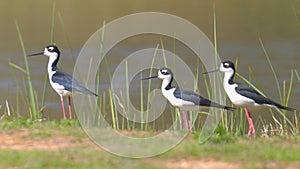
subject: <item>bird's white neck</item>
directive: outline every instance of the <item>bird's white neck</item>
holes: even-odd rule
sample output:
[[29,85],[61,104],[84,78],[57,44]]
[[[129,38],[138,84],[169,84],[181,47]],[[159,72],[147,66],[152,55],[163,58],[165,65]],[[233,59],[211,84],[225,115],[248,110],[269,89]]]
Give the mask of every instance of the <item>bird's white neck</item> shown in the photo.
[[232,69],[231,71],[225,72],[223,84],[225,85],[223,86],[227,85],[231,85],[235,82],[233,82],[233,78],[235,73]]
[[56,69],[57,62],[58,64],[59,56],[56,54],[52,54],[54,55],[49,56],[48,67],[47,65],[49,75],[52,71],[53,72],[56,71],[57,67]]
[[162,92],[164,90],[169,90],[167,89],[171,88],[172,78],[166,78],[164,79],[163,79],[162,83],[161,88]]

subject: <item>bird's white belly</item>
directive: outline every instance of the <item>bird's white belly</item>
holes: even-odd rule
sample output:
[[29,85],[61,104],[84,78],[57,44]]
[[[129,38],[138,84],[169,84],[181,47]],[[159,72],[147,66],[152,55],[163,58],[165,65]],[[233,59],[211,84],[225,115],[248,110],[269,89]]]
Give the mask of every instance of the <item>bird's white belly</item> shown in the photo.
[[68,96],[72,94],[70,91],[65,90],[64,86],[61,85],[57,83],[52,82],[52,81],[51,79],[53,74],[49,74],[49,80],[52,88],[56,91],[58,95],[63,96]]
[[60,96],[65,96],[73,94],[72,93],[66,90],[65,90],[64,86],[60,85],[57,83],[50,82],[50,83],[52,87]]
[[256,106],[255,101],[246,97],[243,96],[237,93],[235,89],[237,87],[236,84],[231,85],[227,84],[225,84],[224,87],[227,94],[229,98],[234,105],[241,106]]
[[173,93],[174,93],[175,89],[176,88],[168,90],[163,89],[162,92],[162,93],[164,96],[173,106],[178,107],[189,106],[193,106],[194,104],[193,102],[185,101],[181,99],[175,97]]

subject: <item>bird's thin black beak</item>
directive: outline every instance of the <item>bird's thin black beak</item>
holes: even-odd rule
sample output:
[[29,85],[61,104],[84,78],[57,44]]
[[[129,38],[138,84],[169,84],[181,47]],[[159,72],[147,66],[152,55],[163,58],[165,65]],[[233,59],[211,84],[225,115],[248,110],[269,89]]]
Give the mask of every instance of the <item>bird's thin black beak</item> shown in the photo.
[[215,70],[209,71],[202,73],[205,74],[212,73],[220,71],[217,69]]
[[42,52],[38,53],[26,55],[29,57],[32,56],[43,55],[44,53],[45,52]]
[[145,78],[140,79],[142,80],[148,80],[154,78],[158,78],[157,74],[156,76],[149,77]]

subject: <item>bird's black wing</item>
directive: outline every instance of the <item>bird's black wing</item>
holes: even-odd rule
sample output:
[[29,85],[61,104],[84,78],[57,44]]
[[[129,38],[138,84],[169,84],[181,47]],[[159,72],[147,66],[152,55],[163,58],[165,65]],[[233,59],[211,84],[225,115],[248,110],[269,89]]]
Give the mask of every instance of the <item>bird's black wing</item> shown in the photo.
[[186,101],[189,101],[194,103],[195,105],[202,106],[212,107],[221,108],[229,110],[234,110],[234,108],[228,106],[224,106],[217,103],[215,103],[207,99],[192,91],[186,90],[181,90],[177,88],[176,89],[174,92],[174,96],[177,98],[180,98]]
[[238,85],[235,89],[237,93],[241,95],[249,98],[253,100],[257,103],[259,104],[263,104],[264,100],[266,100],[267,99],[254,89],[247,85],[239,83],[237,83]]
[[265,97],[255,90],[249,86],[244,84],[238,84],[238,86],[236,88],[237,93],[241,94],[241,95],[249,98],[253,100],[258,104],[263,104],[273,106],[275,106],[281,109],[285,109],[291,111],[295,110],[292,108],[287,107],[275,102],[270,99]]
[[70,75],[66,73],[59,70],[56,70],[56,72],[52,77],[52,81],[59,84],[63,84],[65,90],[78,92],[86,94],[94,95],[96,96],[98,95],[94,93],[84,87],[74,78]]

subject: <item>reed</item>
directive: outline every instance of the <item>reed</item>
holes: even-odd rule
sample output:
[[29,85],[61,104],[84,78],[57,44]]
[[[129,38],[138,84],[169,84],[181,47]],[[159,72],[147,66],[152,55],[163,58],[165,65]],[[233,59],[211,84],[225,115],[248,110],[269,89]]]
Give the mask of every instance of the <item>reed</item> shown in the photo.
[[[40,112],[41,110],[38,105],[38,101],[35,96],[36,96],[36,92],[33,87],[32,85],[30,73],[30,69],[28,63],[27,56],[23,40],[21,32],[18,24],[16,20],[15,23],[22,51],[22,53],[25,65],[25,69],[22,72],[25,74],[27,81],[22,81],[26,83],[27,83],[28,86],[24,87],[25,91],[29,91],[28,92],[24,92],[24,97],[29,99],[26,99],[26,103],[30,116],[30,117],[32,120],[36,120],[41,118],[41,114]],[[11,63],[11,67],[15,65]],[[14,68],[21,68],[16,66],[15,66]]]
[[[113,129],[122,130],[139,130],[150,131],[164,129],[167,125],[166,121],[171,120],[177,123],[181,118],[181,114],[178,109],[171,108],[167,116],[164,116],[159,125],[157,121],[150,123],[146,123],[149,119],[149,113],[156,113],[154,112],[149,112],[151,96],[151,80],[147,81],[147,89],[143,91],[144,87],[143,81],[139,82],[140,86],[140,97],[139,99],[141,116],[140,123],[137,123],[128,119],[132,112],[129,111],[130,101],[130,84],[128,70],[128,64],[126,61],[124,70],[125,80],[126,92],[121,94],[121,98],[117,98],[110,88],[99,96],[98,105],[89,105],[92,106],[98,106],[100,112],[95,112],[93,122],[86,118],[86,123],[91,123],[98,125],[101,123],[100,116],[104,117],[110,121]],[[26,55],[25,47],[19,26],[16,21],[16,27],[21,46],[23,56],[25,65],[25,68],[9,61],[9,64],[13,71],[19,94],[16,95],[17,105],[13,106],[7,104],[6,109],[11,115],[17,118],[21,118],[18,112],[22,109],[21,106],[23,102],[28,110],[28,117],[31,121],[42,119],[42,112],[45,108],[45,103],[48,86],[48,82],[47,75],[45,75],[41,106],[39,106],[39,96],[33,88],[30,73],[30,69]],[[269,109],[269,113],[271,113],[272,119],[265,120],[261,119],[255,120],[255,125],[262,125],[262,133],[266,133],[270,135],[279,135],[275,132],[271,133],[270,130],[281,130],[280,134],[291,135],[296,135],[299,131],[298,123],[299,121],[299,115],[295,113],[293,119],[287,118],[287,112],[283,110],[273,109]],[[239,108],[234,112],[226,112],[222,111],[221,115],[221,121],[215,132],[218,135],[232,135],[239,136],[246,133],[247,123],[243,110]],[[294,77],[300,82],[300,73],[296,70],[291,70],[290,78],[282,82],[282,86],[278,78],[267,51],[261,38],[259,42],[263,50],[276,83],[276,90],[278,93],[281,104],[288,106],[293,88]],[[56,13],[64,35],[65,41],[70,52],[75,65],[75,59],[68,34],[62,17],[60,13],[56,11],[55,4],[53,0],[52,15],[50,33],[50,43],[54,44],[55,23]],[[204,119],[209,113],[202,111],[190,111],[191,122],[194,121],[193,129],[196,133],[202,129]],[[263,95],[258,86],[258,82],[252,68],[248,66],[248,73],[247,78],[237,73],[237,77],[256,90]],[[217,93],[224,89],[214,84],[215,80],[220,79],[221,75],[215,75],[211,85],[208,79],[204,77],[204,84],[208,98],[212,100],[216,99],[212,92],[212,89]],[[149,76],[153,76],[156,72],[153,71],[154,64],[159,48],[161,48],[165,67],[173,63],[167,63],[165,52],[165,46],[162,38],[159,45],[158,43],[153,54],[153,58],[150,65]],[[217,34],[217,16],[214,6],[213,17],[214,21],[213,34],[213,39],[216,67],[217,68],[218,39]],[[199,93],[199,82],[200,70],[205,71],[203,66],[197,59],[197,68],[195,74],[194,91]],[[106,56],[100,56],[104,58],[104,64],[109,81],[111,83],[112,77],[110,69],[111,65]],[[100,51],[101,55],[105,49],[104,43],[105,27],[105,21],[103,24],[103,30],[100,34]],[[100,94],[101,79],[100,70],[96,79],[96,92]],[[117,104],[121,106],[126,115],[125,117],[121,116],[116,108]],[[174,37],[173,48],[174,55],[176,52],[176,40]],[[23,78],[19,78],[15,70],[21,72]],[[238,69],[238,59],[236,59],[236,69]],[[279,117],[274,113],[280,113]],[[230,101],[226,104],[230,105]],[[174,126],[176,129],[178,126]]]

